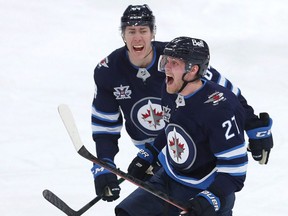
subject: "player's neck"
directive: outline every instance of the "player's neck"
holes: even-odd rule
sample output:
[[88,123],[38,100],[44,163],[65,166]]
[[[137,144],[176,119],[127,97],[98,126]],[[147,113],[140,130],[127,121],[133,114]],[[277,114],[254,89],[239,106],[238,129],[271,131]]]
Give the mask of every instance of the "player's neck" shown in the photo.
[[136,58],[129,54],[129,59],[132,64],[138,67],[145,68],[149,65],[151,64],[153,57],[153,48],[151,48],[151,49],[144,57],[140,58],[136,57]]
[[202,87],[203,83],[202,83],[201,79],[197,79],[199,80],[196,80],[187,84],[185,88],[180,92],[181,95],[186,96],[192,94]]

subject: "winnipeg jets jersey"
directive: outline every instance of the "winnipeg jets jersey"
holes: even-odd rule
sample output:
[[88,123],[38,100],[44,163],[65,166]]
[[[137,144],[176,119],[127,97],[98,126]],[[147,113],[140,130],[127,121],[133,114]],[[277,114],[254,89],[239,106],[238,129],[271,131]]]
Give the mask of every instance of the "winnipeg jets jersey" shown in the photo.
[[[131,138],[133,143],[139,148],[143,148],[145,143],[152,143],[157,135],[165,126],[161,104],[161,88],[165,79],[165,74],[158,71],[158,61],[159,57],[163,52],[166,42],[153,42],[153,61],[145,68],[140,68],[133,65],[129,61],[126,48],[124,47],[117,49],[99,63],[96,67],[94,73],[94,80],[96,85],[92,108],[92,126],[93,138],[96,144],[97,157],[102,158],[108,158],[113,160],[118,151],[118,141],[123,124],[125,118],[125,127],[128,134]],[[239,89],[235,87],[226,79],[219,74],[214,68],[210,67],[207,74],[206,78],[223,85],[235,93],[241,101],[246,110],[247,116],[253,117],[254,113],[253,109],[247,104],[246,100],[242,97]]]
[[219,188],[227,195],[242,188],[246,173],[247,161],[247,155],[244,137],[245,110],[235,95],[227,89],[212,82],[203,80],[203,86],[193,94],[184,97],[176,94],[170,95],[164,89],[162,98],[163,112],[163,118],[167,123],[165,130],[161,132],[155,141],[154,145],[158,150],[163,149],[159,155],[159,159],[167,174],[176,181],[194,188],[207,189],[211,184],[215,184]]

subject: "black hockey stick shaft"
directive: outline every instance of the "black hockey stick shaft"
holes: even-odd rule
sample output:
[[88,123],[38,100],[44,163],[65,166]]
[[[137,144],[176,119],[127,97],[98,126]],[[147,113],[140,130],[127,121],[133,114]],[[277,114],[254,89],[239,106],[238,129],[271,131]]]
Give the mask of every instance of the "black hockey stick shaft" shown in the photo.
[[173,199],[166,194],[152,187],[148,184],[147,183],[136,178],[110,165],[100,160],[93,155],[86,149],[84,145],[79,149],[78,153],[85,158],[99,165],[117,175],[129,181],[135,185],[143,189],[152,194],[165,201],[172,205],[173,205],[180,209],[184,211],[187,210],[187,207]]
[[[59,209],[67,215],[72,216],[79,216],[86,212],[89,209],[96,203],[100,200],[101,200],[101,196],[98,196],[94,198],[89,202],[77,211],[73,209],[64,202],[64,201],[51,191],[47,189],[43,191],[43,197],[53,205]],[[118,180],[119,184],[120,184],[126,179],[121,178]]]
[[187,208],[187,206],[185,206],[181,203],[173,199],[166,194],[152,187],[148,184],[147,183],[135,178],[132,176],[102,161],[89,152],[84,145],[81,140],[76,124],[75,124],[73,116],[68,106],[63,104],[64,105],[59,105],[58,109],[60,116],[76,150],[81,156],[99,165],[124,179],[129,181],[135,185],[152,194],[172,205],[180,209],[185,211]]

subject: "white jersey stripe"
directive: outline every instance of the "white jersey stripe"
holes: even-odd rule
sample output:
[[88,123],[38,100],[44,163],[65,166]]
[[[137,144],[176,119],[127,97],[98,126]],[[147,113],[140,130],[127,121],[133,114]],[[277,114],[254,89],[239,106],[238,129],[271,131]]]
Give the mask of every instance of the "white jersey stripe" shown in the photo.
[[106,127],[98,125],[93,124],[92,126],[92,130],[93,134],[101,133],[105,133],[116,134],[120,133],[120,132],[122,128],[122,126],[110,127]]
[[93,106],[92,108],[92,116],[96,118],[100,119],[104,121],[111,122],[116,122],[118,119],[120,115],[120,112],[114,113],[105,113],[97,111]]

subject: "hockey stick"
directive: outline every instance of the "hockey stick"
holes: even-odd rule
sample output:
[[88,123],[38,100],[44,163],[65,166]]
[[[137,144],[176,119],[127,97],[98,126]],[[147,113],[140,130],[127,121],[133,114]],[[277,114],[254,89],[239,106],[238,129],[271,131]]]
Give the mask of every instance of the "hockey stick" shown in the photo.
[[79,154],[83,157],[99,165],[117,175],[129,181],[135,185],[152,194],[163,200],[168,203],[184,211],[187,210],[187,207],[175,200],[170,197],[166,194],[152,187],[148,184],[147,183],[137,179],[130,175],[102,161],[89,152],[86,148],[82,142],[76,125],[72,114],[68,106],[64,104],[58,106],[58,111],[63,122],[75,148],[78,153]]
[[61,199],[59,197],[49,190],[48,191],[47,189],[43,191],[43,195],[45,199],[55,206],[67,215],[72,216],[79,216],[83,214],[85,212],[92,206],[102,198],[98,196],[96,197],[87,204],[77,211],[74,210],[70,207]]
[[[43,194],[43,197],[53,205],[59,209],[67,215],[72,216],[79,216],[86,212],[89,209],[96,203],[100,200],[101,200],[101,196],[98,196],[93,199],[92,200],[77,211],[74,210],[65,203],[64,201],[51,191],[47,189],[45,189],[42,194]],[[121,178],[118,180],[119,184],[120,184],[126,179]]]

